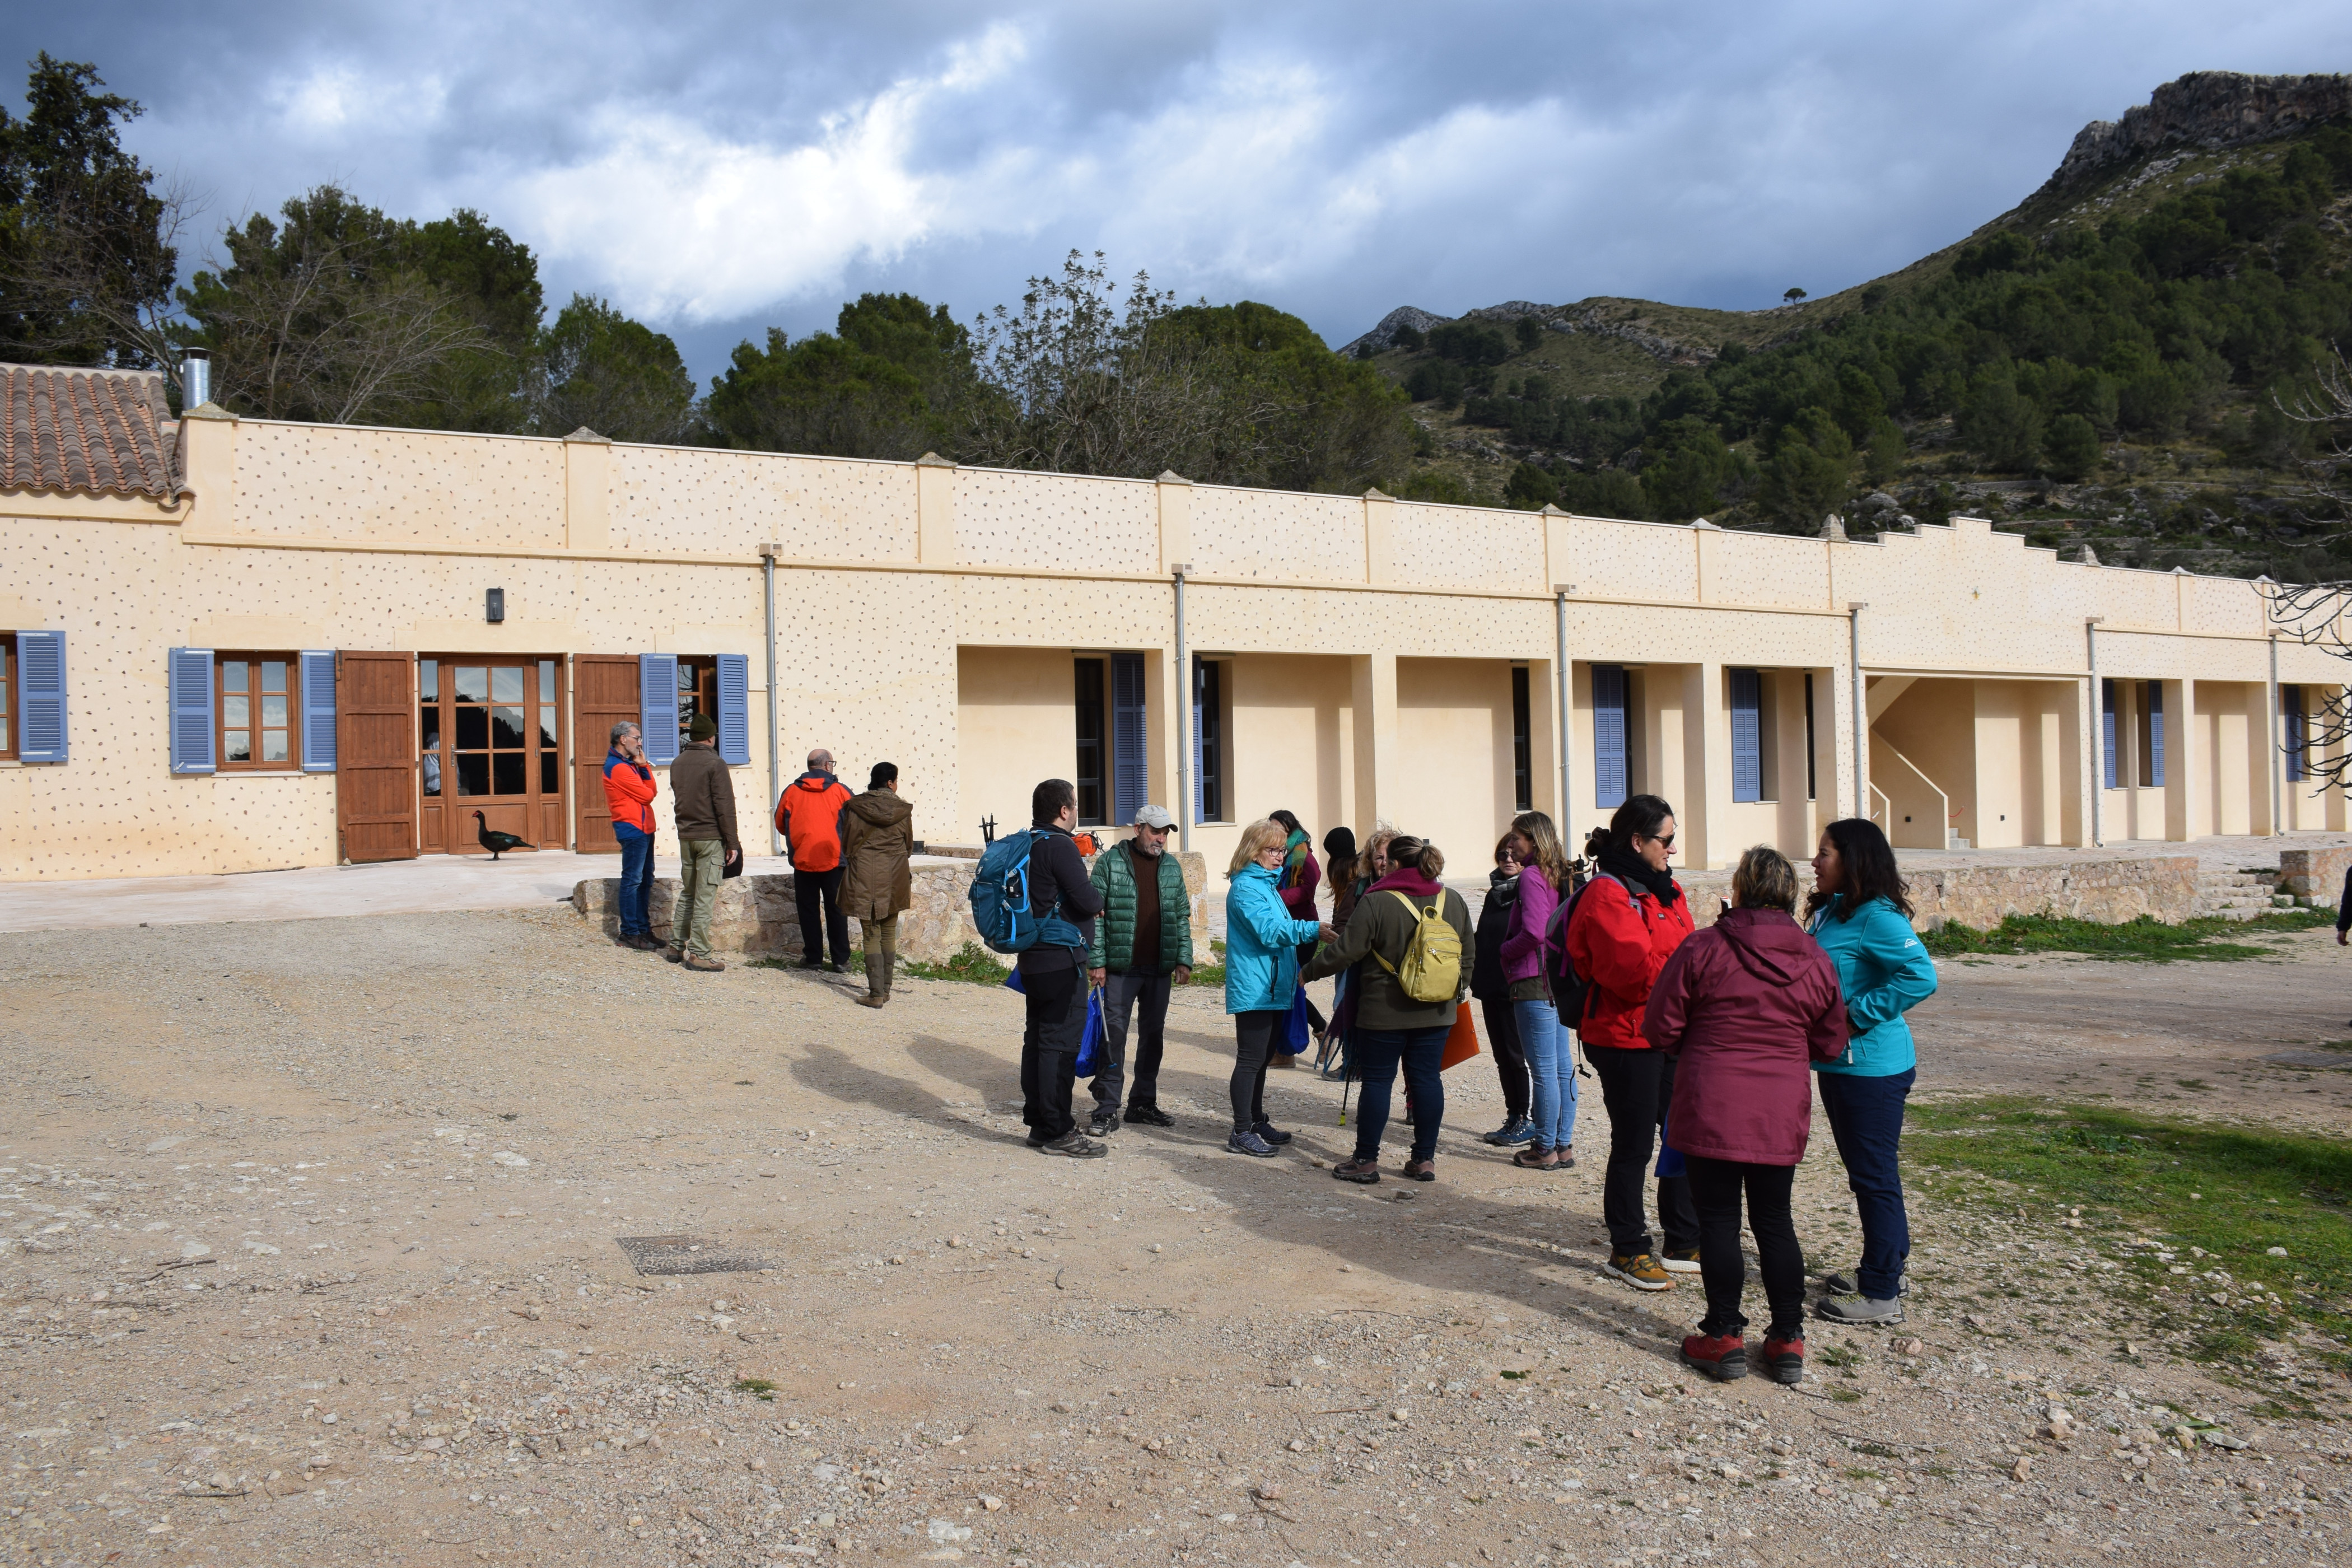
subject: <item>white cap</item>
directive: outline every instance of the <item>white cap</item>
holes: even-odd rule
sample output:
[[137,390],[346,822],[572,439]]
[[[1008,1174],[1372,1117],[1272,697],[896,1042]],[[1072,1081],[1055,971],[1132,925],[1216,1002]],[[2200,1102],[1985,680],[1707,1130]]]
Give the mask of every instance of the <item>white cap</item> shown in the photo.
[[1151,827],[1156,830],[1165,830],[1175,826],[1175,820],[1167,809],[1159,805],[1147,804],[1138,809],[1132,819],[1132,826]]

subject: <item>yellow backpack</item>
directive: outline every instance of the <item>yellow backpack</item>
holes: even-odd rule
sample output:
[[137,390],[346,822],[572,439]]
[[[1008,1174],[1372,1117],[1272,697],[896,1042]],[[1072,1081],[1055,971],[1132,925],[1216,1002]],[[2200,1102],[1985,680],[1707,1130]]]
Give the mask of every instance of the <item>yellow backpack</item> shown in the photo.
[[1383,967],[1395,975],[1405,994],[1416,1001],[1429,1004],[1453,1002],[1459,993],[1462,970],[1459,931],[1443,916],[1444,893],[1439,893],[1436,902],[1424,909],[1404,892],[1390,889],[1415,916],[1416,927],[1400,964],[1391,964],[1375,952]]

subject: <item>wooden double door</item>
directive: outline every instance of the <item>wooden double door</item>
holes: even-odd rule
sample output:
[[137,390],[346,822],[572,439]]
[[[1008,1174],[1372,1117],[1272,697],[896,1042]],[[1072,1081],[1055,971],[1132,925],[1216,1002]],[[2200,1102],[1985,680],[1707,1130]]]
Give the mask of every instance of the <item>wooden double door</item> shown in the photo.
[[533,847],[564,847],[564,660],[465,654],[419,657],[415,667],[420,786],[419,847],[426,853],[484,854],[478,836],[483,828],[513,834]]

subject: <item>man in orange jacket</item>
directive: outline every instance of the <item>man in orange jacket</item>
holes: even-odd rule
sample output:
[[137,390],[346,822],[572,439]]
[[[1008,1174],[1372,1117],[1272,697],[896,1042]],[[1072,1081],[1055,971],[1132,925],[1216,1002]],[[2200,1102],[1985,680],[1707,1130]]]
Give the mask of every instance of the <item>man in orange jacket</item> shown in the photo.
[[[830,944],[832,973],[845,973],[849,954],[846,916],[838,904],[843,874],[839,816],[854,796],[834,775],[835,762],[830,752],[821,748],[808,753],[807,770],[784,789],[775,810],[776,826],[785,839],[793,871],[796,908],[803,948],[803,967],[826,967],[825,949]],[[818,926],[821,900],[824,923]]]
[[609,752],[602,768],[612,830],[622,851],[622,866],[618,900],[620,924],[619,945],[646,952],[658,951],[662,945],[652,934],[648,917],[656,824],[650,805],[659,789],[651,767],[646,764],[638,725],[624,721],[611,727]]

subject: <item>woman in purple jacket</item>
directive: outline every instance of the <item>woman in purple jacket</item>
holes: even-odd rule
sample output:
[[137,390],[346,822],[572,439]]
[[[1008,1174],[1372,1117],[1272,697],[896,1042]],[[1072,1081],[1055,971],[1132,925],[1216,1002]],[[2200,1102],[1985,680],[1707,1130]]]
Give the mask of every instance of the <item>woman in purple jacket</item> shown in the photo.
[[1740,1306],[1745,1270],[1739,1237],[1743,1189],[1771,1318],[1763,1346],[1765,1371],[1777,1382],[1794,1384],[1802,1379],[1804,1265],[1790,1211],[1794,1170],[1803,1156],[1810,1131],[1811,1062],[1835,1060],[1846,1047],[1847,1024],[1835,966],[1792,917],[1799,884],[1791,864],[1769,847],[1757,847],[1743,855],[1733,881],[1734,908],[1685,942],[1668,961],[1648,999],[1643,1033],[1654,1047],[1679,1057],[1667,1122],[1672,1146],[1683,1154],[1700,1228],[1700,1267],[1708,1308],[1697,1332],[1682,1342],[1683,1363],[1722,1381],[1745,1376],[1748,1367]]
[[1500,951],[1512,1013],[1529,1076],[1532,1138],[1512,1163],[1527,1169],[1562,1172],[1574,1167],[1572,1143],[1579,1093],[1569,1033],[1572,1021],[1560,1019],[1543,973],[1544,938],[1552,912],[1570,890],[1570,870],[1553,821],[1545,813],[1531,811],[1516,816],[1507,838],[1522,868],[1511,922]]

